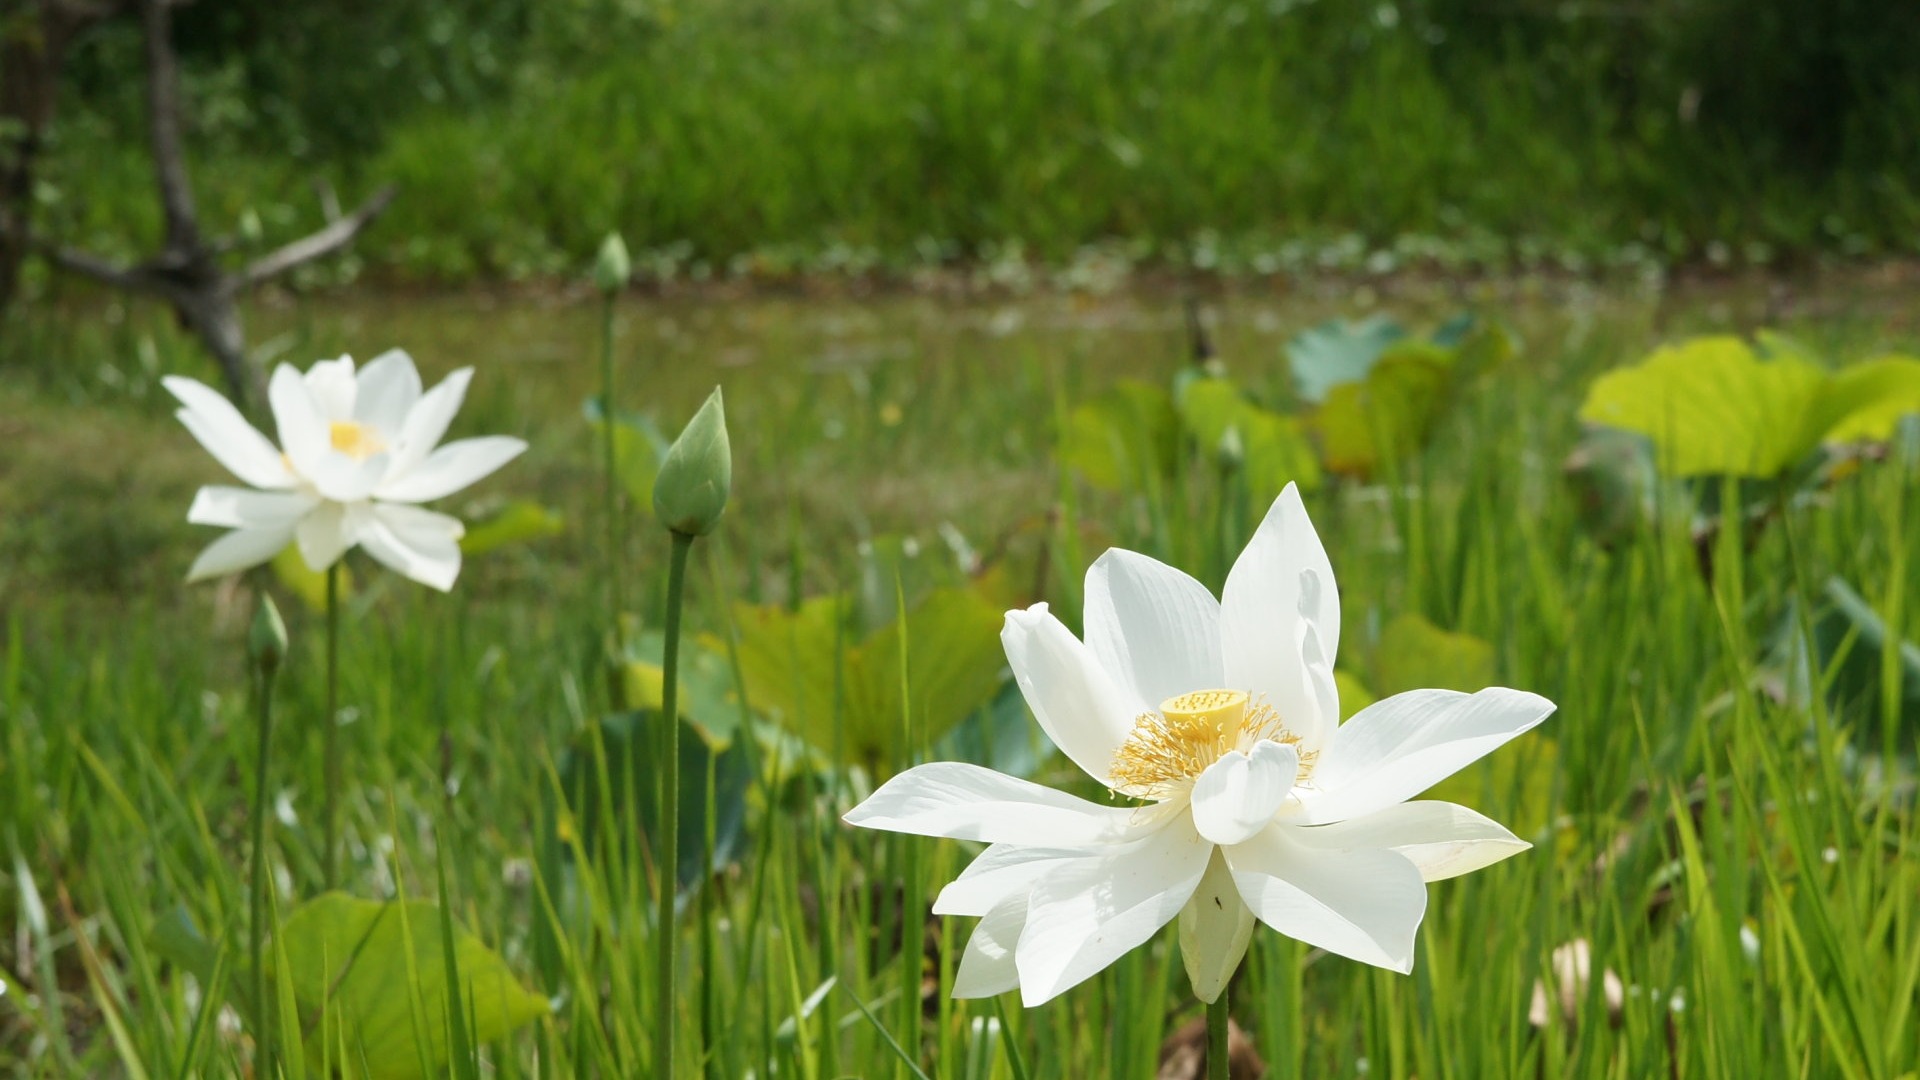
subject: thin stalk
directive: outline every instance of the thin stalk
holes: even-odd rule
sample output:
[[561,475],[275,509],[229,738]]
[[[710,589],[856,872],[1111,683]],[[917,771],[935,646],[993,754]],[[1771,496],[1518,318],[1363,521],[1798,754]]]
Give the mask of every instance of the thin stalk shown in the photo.
[[662,693],[663,733],[659,854],[657,859],[658,929],[659,934],[655,1030],[655,1077],[674,1076],[674,1034],[676,986],[676,909],[678,868],[679,738],[677,708],[679,642],[686,564],[695,537],[673,531],[667,591]]
[[613,353],[616,294],[606,293],[603,306],[601,365],[604,469],[603,486],[603,508],[607,531],[608,592],[610,608],[608,625],[617,636],[619,632],[619,616],[624,609],[622,524],[618,508],[618,473],[616,447],[615,379]]
[[261,668],[258,679],[258,754],[256,766],[250,877],[251,881],[249,914],[252,1012],[260,1056],[255,1075],[274,1076],[272,1027],[267,1020],[267,982],[264,961],[264,947],[268,898],[267,851],[269,804],[269,781],[272,727],[272,690],[275,673],[269,668]]
[[326,665],[323,721],[324,777],[323,886],[330,891],[339,885],[339,792],[342,783],[343,763],[338,718],[338,698],[339,575],[341,562],[337,559],[326,571]]
[[1208,1045],[1206,1059],[1209,1080],[1229,1080],[1229,989],[1223,988],[1218,998],[1208,1006],[1207,1019]]

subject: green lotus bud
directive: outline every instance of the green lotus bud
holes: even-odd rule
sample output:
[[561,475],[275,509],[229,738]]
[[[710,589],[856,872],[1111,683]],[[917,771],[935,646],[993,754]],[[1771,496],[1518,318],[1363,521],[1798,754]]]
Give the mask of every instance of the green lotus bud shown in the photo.
[[727,506],[731,484],[731,457],[721,390],[717,387],[668,450],[654,484],[653,501],[656,518],[671,531],[688,536],[701,536],[713,529]]
[[282,618],[268,593],[262,592],[257,610],[249,631],[248,644],[249,657],[263,675],[271,676],[277,672],[285,656],[288,646],[288,634]]
[[622,238],[616,231],[607,235],[600,246],[593,272],[594,283],[602,292],[610,294],[618,292],[628,283],[632,268],[630,256]]
[[1215,448],[1216,459],[1220,468],[1231,471],[1239,469],[1243,465],[1246,455],[1245,441],[1237,425],[1229,425],[1222,433]]

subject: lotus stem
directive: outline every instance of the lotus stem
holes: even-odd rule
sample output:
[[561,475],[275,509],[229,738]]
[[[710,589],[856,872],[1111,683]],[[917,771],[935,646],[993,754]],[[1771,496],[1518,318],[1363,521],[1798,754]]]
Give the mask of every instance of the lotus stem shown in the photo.
[[1224,987],[1217,999],[1208,1005],[1207,1020],[1207,1031],[1208,1041],[1206,1059],[1209,1080],[1229,1080],[1229,1034],[1230,1024],[1228,1004],[1230,991]]
[[607,532],[608,582],[610,605],[609,625],[618,637],[620,615],[624,608],[622,524],[618,508],[618,488],[619,478],[617,461],[614,353],[614,327],[617,292],[604,292],[601,352],[603,447],[604,456],[603,505]]
[[268,992],[264,961],[268,892],[268,839],[270,807],[270,769],[272,734],[272,691],[276,675],[275,665],[263,664],[258,665],[257,698],[258,754],[256,763],[250,877],[249,917],[252,1015],[259,1057],[255,1074],[263,1076],[274,1075],[271,1026],[267,1018]]
[[679,647],[686,565],[695,536],[673,530],[667,590],[662,695],[663,724],[657,870],[658,922],[658,980],[656,1002],[654,1077],[673,1077],[676,986],[676,906],[678,882],[679,736],[677,709]]
[[337,559],[326,571],[325,609],[326,629],[326,662],[323,728],[324,763],[323,826],[323,885],[325,890],[332,890],[339,885],[339,859],[340,819],[339,793],[343,780],[343,751],[339,730],[338,711],[339,578],[341,562]]

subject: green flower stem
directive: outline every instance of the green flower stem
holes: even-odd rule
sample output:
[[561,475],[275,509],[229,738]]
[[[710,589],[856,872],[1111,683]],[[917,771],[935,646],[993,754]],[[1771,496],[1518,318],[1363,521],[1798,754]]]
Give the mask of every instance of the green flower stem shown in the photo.
[[273,669],[264,666],[258,673],[258,754],[256,766],[250,877],[249,917],[252,1015],[260,1057],[255,1075],[270,1076],[274,1074],[271,1034],[273,1025],[268,1022],[267,1005],[269,1000],[264,962],[266,909],[268,903],[267,846],[270,800],[269,767],[271,751]]
[[604,295],[601,354],[603,443],[604,447],[603,507],[606,522],[610,611],[609,625],[617,636],[620,614],[624,609],[622,524],[618,509],[618,477],[615,423],[614,324],[617,293],[608,291]]
[[326,663],[323,726],[324,766],[323,886],[330,891],[339,885],[339,791],[342,783],[343,763],[339,730],[337,693],[338,683],[339,591],[340,560],[336,560],[326,571]]
[[1208,1045],[1206,1059],[1209,1080],[1229,1080],[1229,991],[1224,987],[1218,998],[1208,1006],[1207,1019]]
[[678,869],[679,739],[677,708],[679,643],[686,565],[695,536],[673,531],[668,581],[663,666],[662,707],[663,718],[661,799],[657,869],[658,921],[658,979],[656,1002],[654,1077],[673,1077],[676,991],[676,909]]

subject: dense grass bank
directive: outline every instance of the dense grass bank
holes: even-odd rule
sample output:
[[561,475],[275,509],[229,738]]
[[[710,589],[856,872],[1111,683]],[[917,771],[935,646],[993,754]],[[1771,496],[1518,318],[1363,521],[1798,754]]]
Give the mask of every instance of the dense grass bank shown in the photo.
[[[730,0],[681,6],[586,4],[394,26],[387,44],[302,52],[300,40],[221,37],[219,16],[183,16],[183,38],[203,43],[191,89],[203,103],[197,179],[212,219],[258,226],[262,245],[317,221],[316,176],[351,194],[394,180],[405,194],[347,267],[437,282],[573,273],[608,228],[624,231],[646,275],[788,275],[810,271],[903,273],[950,264],[1160,265],[1246,273],[1429,266],[1634,265],[1691,260],[1760,264],[1815,254],[1910,254],[1920,236],[1920,72],[1895,48],[1911,15],[1795,1],[1748,17],[1743,4],[1651,5],[1602,13],[1525,3],[1496,13],[1452,3],[1265,3],[1183,0],[1064,4]],[[60,130],[43,214],[56,233],[126,251],[157,228],[138,126],[137,59],[125,29],[105,33],[78,66],[81,89]]]
[[[1775,648],[1832,575],[1910,640],[1920,628],[1920,522],[1912,461],[1897,454],[1784,511],[1750,548],[1726,539],[1704,575],[1686,506],[1660,505],[1648,527],[1601,542],[1561,473],[1588,381],[1664,337],[1747,320],[1744,305],[1696,304],[1662,315],[1632,300],[1517,309],[1518,358],[1462,387],[1425,447],[1383,481],[1328,483],[1309,502],[1332,556],[1345,612],[1341,670],[1380,688],[1395,620],[1416,615],[1459,637],[1432,671],[1472,654],[1491,680],[1551,696],[1557,715],[1448,789],[1536,843],[1533,852],[1433,889],[1413,976],[1390,976],[1258,930],[1233,1011],[1277,1076],[1902,1076],[1920,1059],[1920,829],[1896,643],[1869,655],[1891,682],[1870,702],[1830,699]],[[1085,485],[1055,455],[1066,413],[1130,374],[1162,385],[1183,364],[1179,312],[1060,305],[928,315],[919,307],[636,309],[621,323],[622,379],[644,411],[683,416],[706,384],[726,383],[740,485],[723,526],[695,558],[694,653],[710,656],[706,721],[751,748],[744,842],[686,903],[679,1021],[683,1076],[1150,1077],[1163,1035],[1195,1014],[1171,932],[1047,1007],[947,1000],[966,920],[921,921],[927,900],[971,852],[965,844],[853,832],[837,819],[877,776],[795,743],[759,694],[736,700],[730,648],[756,620],[737,600],[785,606],[842,589],[857,607],[880,569],[884,607],[929,579],[986,581],[1011,604],[1044,599],[1076,619],[1083,566],[1108,542],[1178,560],[1214,587],[1251,526],[1209,456],[1188,456],[1168,489],[1118,494]],[[243,647],[249,582],[184,589],[174,580],[206,533],[177,523],[194,485],[218,472],[169,421],[154,373],[205,370],[173,332],[135,315],[44,340],[49,355],[86,340],[97,365],[55,364],[0,389],[9,448],[0,489],[35,512],[7,515],[0,701],[0,918],[0,1070],[14,1076],[244,1075],[252,1045],[166,943],[191,923],[216,946],[242,939],[253,725]],[[605,663],[593,441],[576,410],[592,370],[591,311],[526,324],[482,301],[262,318],[299,358],[409,331],[430,372],[477,360],[476,395],[455,432],[513,431],[533,449],[477,498],[539,498],[564,511],[566,534],[472,561],[451,597],[406,586],[356,558],[343,639],[349,892],[438,900],[555,1011],[460,1064],[497,1077],[633,1076],[649,1058],[654,948],[643,796],[561,779],[628,767]],[[275,584],[293,627],[273,796],[278,902],[289,909],[318,892],[322,620]],[[1295,408],[1277,343],[1319,314],[1224,304],[1219,339],[1230,376],[1264,402]],[[1913,325],[1816,304],[1781,325],[1823,356],[1850,359],[1916,343]],[[639,514],[628,564],[642,622],[656,621],[667,546]],[[1572,940],[1588,942],[1595,976],[1529,1022],[1534,987]],[[1057,755],[1030,762],[1036,778],[1104,798]],[[879,773],[965,749],[908,737]],[[1012,741],[997,762],[1033,749],[1015,696]],[[899,718],[908,733],[941,703],[916,700]],[[117,581],[65,576],[122,561]],[[852,722],[852,704],[835,699],[829,726]]]

